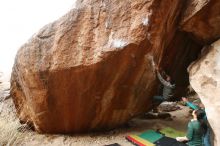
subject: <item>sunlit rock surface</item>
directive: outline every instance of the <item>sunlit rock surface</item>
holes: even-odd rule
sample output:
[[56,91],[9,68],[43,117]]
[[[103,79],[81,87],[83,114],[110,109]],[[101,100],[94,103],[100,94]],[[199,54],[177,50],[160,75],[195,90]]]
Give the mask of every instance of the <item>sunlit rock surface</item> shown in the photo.
[[215,145],[218,146],[220,142],[220,126],[219,122],[220,116],[220,67],[220,40],[219,40],[207,47],[205,47],[199,59],[195,62],[189,67],[190,78],[190,82],[195,91],[196,91],[204,104],[209,123],[210,123],[213,130],[215,134]]
[[186,34],[177,30],[181,11],[185,5],[184,1],[178,1],[168,0],[164,1],[158,0],[121,1],[115,0],[109,1],[105,0],[101,1],[97,0],[88,0],[83,1],[78,1],[76,8],[72,10],[64,16],[55,22],[44,27],[25,44],[18,51],[13,69],[11,81],[11,93],[17,110],[18,116],[22,122],[26,122],[33,125],[38,132],[49,133],[64,133],[85,132],[93,130],[103,130],[116,127],[126,122],[133,117],[137,115],[145,112],[152,108],[152,98],[156,93],[158,83],[154,71],[154,67],[158,65],[166,70],[176,82],[177,86],[183,89],[187,84],[187,77],[186,68],[198,53],[200,46],[190,40]]

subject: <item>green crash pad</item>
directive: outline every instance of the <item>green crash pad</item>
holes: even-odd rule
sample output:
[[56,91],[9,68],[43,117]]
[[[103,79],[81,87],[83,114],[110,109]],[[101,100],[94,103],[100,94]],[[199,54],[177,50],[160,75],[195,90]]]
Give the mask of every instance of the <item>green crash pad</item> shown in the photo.
[[156,142],[158,140],[163,137],[163,135],[153,130],[148,130],[148,131],[141,133],[143,134],[137,135],[140,137],[147,140],[148,141],[152,143]]
[[186,136],[186,133],[181,131],[179,131],[169,127],[165,127],[167,128],[163,128],[163,129],[159,131],[163,134],[165,134],[165,136],[172,138],[181,137]]

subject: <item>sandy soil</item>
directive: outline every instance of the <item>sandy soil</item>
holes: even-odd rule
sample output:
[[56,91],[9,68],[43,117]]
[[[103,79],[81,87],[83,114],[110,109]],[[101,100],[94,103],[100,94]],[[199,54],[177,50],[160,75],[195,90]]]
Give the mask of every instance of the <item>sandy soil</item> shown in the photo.
[[157,129],[165,127],[171,127],[181,131],[186,131],[187,123],[190,119],[189,110],[187,107],[181,106],[182,109],[170,113],[172,116],[172,120],[159,119],[149,120],[151,119],[136,118],[131,120],[126,126],[113,130],[105,132],[91,133],[87,134],[75,135],[47,135],[39,134],[33,131],[28,129],[28,127],[22,126],[19,121],[16,117],[15,109],[11,98],[4,100],[4,98],[8,95],[9,87],[9,83],[6,81],[0,81],[0,145],[25,146],[63,146],[61,145],[70,146],[101,146],[110,144],[117,143],[123,146],[134,146],[124,138],[130,134],[136,134],[140,133],[149,129]]

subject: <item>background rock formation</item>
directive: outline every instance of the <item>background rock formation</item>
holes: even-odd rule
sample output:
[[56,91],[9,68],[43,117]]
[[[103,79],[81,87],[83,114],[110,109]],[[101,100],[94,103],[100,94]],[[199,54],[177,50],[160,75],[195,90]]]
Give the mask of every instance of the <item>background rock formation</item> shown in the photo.
[[184,12],[184,16],[181,22],[181,28],[185,31],[191,34],[192,38],[196,40],[201,44],[209,44],[219,39],[220,37],[220,28],[219,30],[220,22],[220,1],[218,0],[188,0],[186,8],[186,11]]
[[190,77],[190,81],[191,85],[200,97],[205,106],[208,119],[214,132],[215,138],[215,146],[219,145],[220,141],[220,128],[218,123],[220,107],[219,104],[220,101],[219,96],[220,95],[219,82],[220,75],[219,68],[220,59],[219,58],[220,45],[220,41],[214,42],[220,38],[220,8],[219,10],[220,5],[220,1],[216,0],[193,0],[188,2],[186,8],[187,8],[181,21],[181,29],[189,33],[192,39],[196,40],[199,43],[208,46],[205,46],[198,60],[192,64],[189,68]]
[[185,5],[185,1],[180,1],[168,0],[164,1],[158,0],[121,1],[113,0],[97,0],[85,1],[77,1],[77,9],[72,10],[64,16],[55,22],[48,25],[43,28],[35,35],[18,51],[13,69],[11,81],[11,92],[20,120],[32,124],[38,132],[55,133],[84,132],[92,130],[106,129],[115,127],[124,123],[133,117],[150,109],[151,105],[152,96],[156,94],[157,82],[154,71],[154,66],[159,65],[164,68],[175,79],[178,87],[184,88],[187,84],[187,76],[186,69],[190,62],[195,59],[201,47],[193,41],[183,32],[177,30],[182,10]]
[[209,46],[205,48],[204,49],[200,58],[200,59],[193,63],[189,69],[190,69],[190,82],[192,86],[198,94],[200,97],[202,102],[204,103],[208,119],[211,126],[215,134],[215,145],[219,145],[217,144],[220,143],[220,126],[219,121],[220,117],[219,112],[220,114],[220,40],[218,40],[218,41]]

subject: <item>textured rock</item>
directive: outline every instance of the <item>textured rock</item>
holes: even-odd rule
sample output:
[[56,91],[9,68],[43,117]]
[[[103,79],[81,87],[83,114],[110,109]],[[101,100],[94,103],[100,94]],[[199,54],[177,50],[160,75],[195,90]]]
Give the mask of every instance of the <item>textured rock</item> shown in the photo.
[[205,106],[206,111],[209,123],[210,123],[213,130],[215,134],[215,145],[218,146],[220,143],[220,125],[218,120],[220,119],[220,67],[220,40],[217,41],[210,46],[205,48],[204,49],[200,58],[189,67],[190,77],[190,82],[195,91],[197,92]]
[[55,22],[48,25],[43,28],[35,35],[18,51],[13,69],[11,81],[11,91],[20,121],[32,124],[38,132],[57,133],[84,132],[92,130],[107,129],[115,127],[124,123],[133,117],[150,109],[152,97],[155,94],[157,82],[153,69],[155,64],[166,68],[171,74],[173,78],[178,80],[177,86],[184,87],[187,79],[186,74],[186,69],[189,64],[196,56],[199,46],[188,38],[184,33],[177,31],[177,29],[180,13],[184,5],[184,1],[176,1],[170,0],[164,1],[158,0],[120,1],[114,0],[110,1],[105,0],[101,1],[96,0],[86,1],[77,1],[77,9],[73,10]]
[[181,22],[181,28],[185,31],[190,33],[199,43],[203,44],[207,44],[211,43],[219,38],[220,38],[220,8],[220,1],[218,0],[189,0],[186,9],[184,16]]

